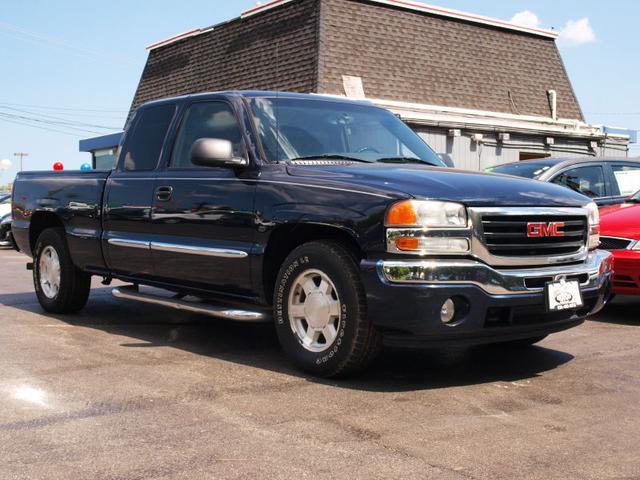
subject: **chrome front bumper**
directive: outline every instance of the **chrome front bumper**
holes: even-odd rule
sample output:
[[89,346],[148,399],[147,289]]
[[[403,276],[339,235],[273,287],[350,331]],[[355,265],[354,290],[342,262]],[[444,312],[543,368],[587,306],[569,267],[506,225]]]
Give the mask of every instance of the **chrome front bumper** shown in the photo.
[[558,280],[564,277],[581,277],[581,290],[597,289],[601,287],[612,270],[613,258],[611,253],[599,249],[589,253],[585,261],[575,265],[554,266],[520,269],[497,269],[476,260],[451,260],[443,259],[421,260],[380,260],[377,265],[378,273],[385,282],[393,284],[415,284],[440,286],[447,285],[475,285],[491,295],[510,295],[539,293],[544,291],[544,282]]

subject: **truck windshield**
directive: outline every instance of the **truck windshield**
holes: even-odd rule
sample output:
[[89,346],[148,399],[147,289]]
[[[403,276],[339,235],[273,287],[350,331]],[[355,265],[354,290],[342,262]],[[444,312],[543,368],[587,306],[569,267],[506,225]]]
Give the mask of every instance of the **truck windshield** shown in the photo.
[[332,159],[387,163],[423,163],[436,166],[446,166],[421,138],[389,111],[369,105],[335,101],[289,98],[255,98],[251,100],[251,107],[263,148],[270,161],[288,161],[312,159]]
[[487,172],[508,175],[517,176],[526,178],[535,179],[551,167],[551,165],[535,162],[523,161],[519,163],[513,163],[492,167],[486,169]]

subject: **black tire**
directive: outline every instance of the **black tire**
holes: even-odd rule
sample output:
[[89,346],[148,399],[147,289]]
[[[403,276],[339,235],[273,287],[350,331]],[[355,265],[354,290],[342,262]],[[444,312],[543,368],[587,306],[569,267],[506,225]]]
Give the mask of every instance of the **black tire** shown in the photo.
[[545,339],[549,335],[540,336],[522,339],[506,342],[503,344],[510,348],[524,348],[529,347]]
[[[86,305],[90,292],[91,276],[77,268],[72,261],[64,235],[64,228],[51,228],[43,231],[37,239],[34,254],[33,280],[37,297],[40,304],[45,311],[58,314],[74,313],[82,309]],[[58,256],[60,268],[60,280],[57,294],[49,296],[44,292],[41,283],[40,260],[46,248],[52,248]]]
[[[315,241],[298,246],[286,259],[281,267],[276,281],[273,301],[276,330],[282,347],[292,362],[301,369],[314,375],[325,377],[347,376],[363,369],[375,358],[381,347],[381,336],[367,318],[366,297],[361,281],[357,262],[351,254],[339,243],[327,241]],[[294,331],[289,318],[288,305],[294,282],[302,275],[312,270],[320,271],[330,279],[340,300],[340,314],[337,321],[336,338],[323,352],[313,352],[304,347],[299,337]]]

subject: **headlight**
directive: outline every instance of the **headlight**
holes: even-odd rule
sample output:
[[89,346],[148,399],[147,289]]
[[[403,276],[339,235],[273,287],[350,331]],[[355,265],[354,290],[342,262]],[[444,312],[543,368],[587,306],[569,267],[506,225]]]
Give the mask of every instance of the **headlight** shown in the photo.
[[632,246],[631,250],[638,251],[640,251],[640,239],[638,242],[637,240],[633,246]]
[[461,204],[449,202],[433,201],[405,200],[394,204],[388,209],[386,217],[386,225],[396,227],[420,227],[443,228],[466,228],[468,223],[466,207]]
[[589,229],[589,233],[588,248],[591,250],[598,248],[600,245],[600,227],[599,220],[600,220],[598,207],[595,202],[591,202],[591,203],[587,205]]

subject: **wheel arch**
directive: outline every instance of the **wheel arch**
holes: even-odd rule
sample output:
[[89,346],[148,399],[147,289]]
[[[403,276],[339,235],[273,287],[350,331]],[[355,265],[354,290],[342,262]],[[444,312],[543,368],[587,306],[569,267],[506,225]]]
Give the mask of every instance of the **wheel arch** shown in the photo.
[[49,228],[60,228],[64,229],[64,224],[61,218],[56,214],[52,212],[43,212],[39,211],[34,213],[30,220],[29,229],[29,244],[32,254],[35,254],[35,248],[38,237],[42,234],[42,232]]
[[296,248],[305,243],[319,240],[334,241],[344,246],[357,262],[366,257],[366,253],[361,246],[356,233],[346,228],[318,223],[288,223],[280,225],[273,230],[270,236],[263,255],[262,282],[262,293],[267,302],[271,304],[276,280],[280,267],[288,255]]

